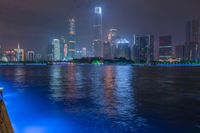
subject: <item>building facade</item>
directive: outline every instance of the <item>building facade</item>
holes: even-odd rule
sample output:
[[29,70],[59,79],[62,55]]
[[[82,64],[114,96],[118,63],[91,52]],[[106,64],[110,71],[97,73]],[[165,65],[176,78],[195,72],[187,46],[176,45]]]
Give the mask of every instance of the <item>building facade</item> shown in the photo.
[[172,38],[171,36],[160,36],[159,39],[159,60],[162,61],[169,61],[172,57],[173,53],[173,49]]
[[105,41],[103,44],[103,55],[104,59],[112,59],[112,50],[111,43],[109,41]]
[[35,61],[35,52],[33,51],[29,51],[27,52],[26,61],[31,61],[31,62]]
[[117,39],[116,38],[115,43],[113,47],[115,48],[113,48],[115,55],[114,53],[114,58],[124,58],[128,60],[130,59],[130,43],[127,39],[123,38],[119,38],[121,39]]
[[53,49],[52,51],[53,55],[53,61],[60,61],[61,60],[60,57],[61,57],[60,54],[60,40],[58,39],[53,39],[52,43]]
[[199,39],[200,35],[200,30],[199,32],[200,25],[198,20],[191,20],[193,21],[188,21],[186,25],[186,41],[185,45],[186,49],[184,50],[186,50],[186,54],[185,59],[187,60],[191,60],[196,61],[200,59],[200,37]]
[[102,8],[100,7],[95,7],[95,11],[94,24],[94,33],[93,48],[93,52],[95,57],[103,57],[103,53],[102,38]]
[[184,60],[185,58],[185,50],[186,52],[185,47],[184,45],[176,45],[175,48],[175,54],[176,58],[180,60]]
[[148,63],[154,61],[154,36],[152,35],[134,35],[133,44],[133,45],[131,49],[132,50],[131,52],[132,58],[131,56],[132,60],[133,60],[137,62],[144,62]]
[[68,50],[67,54],[69,54],[67,56],[68,60],[74,59],[76,55],[76,51],[75,47],[76,43],[76,31],[75,27],[76,29],[75,24],[75,19],[71,18],[73,19],[69,19],[69,27],[68,42],[68,49],[66,50]]

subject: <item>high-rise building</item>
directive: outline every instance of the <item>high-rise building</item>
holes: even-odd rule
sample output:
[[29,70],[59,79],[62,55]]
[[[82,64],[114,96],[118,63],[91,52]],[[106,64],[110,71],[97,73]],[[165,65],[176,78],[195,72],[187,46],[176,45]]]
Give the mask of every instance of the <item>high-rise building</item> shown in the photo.
[[134,35],[134,39],[132,48],[130,49],[132,50],[131,53],[132,57],[131,58],[137,62],[149,62],[147,63],[154,61],[154,36],[152,35]]
[[170,36],[160,36],[159,39],[159,60],[162,61],[168,61],[172,58],[173,52],[172,37]]
[[18,43],[17,56],[17,61],[20,62],[21,60],[21,55],[20,57],[21,53],[20,46]]
[[60,59],[63,60],[64,60],[65,56],[64,53],[64,49],[66,42],[65,38],[64,37],[63,35],[60,39]]
[[199,39],[200,35],[200,25],[198,20],[191,20],[193,21],[188,21],[186,25],[186,44],[185,42],[186,50],[186,55],[185,59],[188,60],[199,60],[200,58],[200,37]]
[[5,55],[4,60],[2,56],[2,59],[4,61],[14,62],[17,61],[16,51],[12,50],[9,50],[5,51]]
[[87,57],[87,49],[86,48],[82,48],[82,57]]
[[31,62],[35,61],[35,52],[33,51],[28,51],[27,54],[26,60],[29,61],[33,61]]
[[185,54],[185,46],[183,45],[176,45],[175,48],[175,55],[177,59],[184,60]]
[[42,54],[38,53],[36,54],[35,55],[35,61],[43,61],[43,57]]
[[103,55],[104,59],[112,59],[112,50],[111,43],[109,41],[105,41],[103,44]]
[[[25,61],[25,50],[20,48],[20,46],[18,43],[18,48],[13,50],[15,54],[15,59],[11,61],[18,61],[16,62]],[[12,53],[12,52],[11,51],[11,53]]]
[[100,7],[95,7],[95,11],[94,26],[94,33],[93,48],[94,56],[97,57],[103,57],[103,53],[102,38],[102,8]]
[[118,30],[116,29],[110,29],[108,33],[107,39],[111,44],[114,43],[115,40],[118,39],[119,39],[118,32]]
[[53,55],[54,57],[54,50],[53,52],[54,47],[53,44],[49,44],[47,50],[47,61],[53,61],[54,60]]
[[[116,47],[115,43],[117,39],[121,39],[120,38],[118,35],[118,30],[116,29],[110,29],[107,36],[107,40],[108,42],[107,43],[111,44],[109,45],[111,46],[107,45],[106,44],[107,48],[107,49],[110,49],[110,48],[108,48],[109,47],[111,47],[111,51],[111,57],[112,59],[117,56],[116,54],[118,53],[115,53],[115,49]],[[105,46],[105,44],[103,44],[103,46],[104,48],[102,49],[105,49],[104,45]],[[105,51],[104,53],[104,59],[105,57]]]
[[68,60],[74,59],[75,57],[76,51],[75,47],[76,43],[76,34],[75,23],[75,19],[71,18],[73,19],[69,19],[69,33],[68,38],[69,36],[68,41]]
[[53,61],[60,61],[61,60],[60,57],[60,40],[58,39],[53,39],[52,43],[53,47]]
[[126,39],[123,38],[115,40],[115,43],[114,48],[115,46],[114,51],[115,55],[114,58],[121,58],[130,59],[130,42]]
[[68,50],[68,45],[66,43],[64,46],[64,59],[62,59],[66,61],[67,60]]

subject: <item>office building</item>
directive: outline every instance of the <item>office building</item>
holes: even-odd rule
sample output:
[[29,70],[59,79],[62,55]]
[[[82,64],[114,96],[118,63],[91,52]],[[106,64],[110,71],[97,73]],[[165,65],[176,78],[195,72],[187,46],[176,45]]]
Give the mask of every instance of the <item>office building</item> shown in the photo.
[[75,19],[71,18],[73,19],[69,19],[69,27],[68,42],[68,57],[67,55],[68,60],[74,59],[76,54],[76,48],[75,50],[76,40],[76,31],[75,27],[76,29],[75,24]]
[[64,46],[64,56],[63,60],[66,61],[67,60],[68,52],[68,45],[66,43]]
[[53,58],[54,52],[53,54],[54,50],[53,52],[54,46],[51,44],[49,44],[47,50],[47,61],[53,61],[55,59]]
[[184,60],[185,58],[185,46],[183,45],[176,45],[175,48],[175,54],[176,58],[180,60]]
[[193,21],[188,21],[186,25],[186,41],[185,45],[186,49],[186,54],[185,59],[187,60],[191,60],[196,61],[200,59],[200,39],[199,41],[200,34],[199,27],[200,29],[199,21],[197,20],[191,20]]
[[82,57],[87,57],[87,49],[86,48],[82,48]]
[[33,62],[34,60],[35,62],[35,52],[33,51],[28,51],[27,54],[26,60],[29,61]]
[[128,60],[129,58],[130,60],[130,43],[127,39],[121,38],[116,40],[115,39],[114,50],[115,55],[114,53],[114,58],[124,58]]
[[53,39],[52,43],[53,47],[53,51],[52,49],[53,55],[53,61],[60,61],[61,60],[60,57],[60,40],[58,39]]
[[65,56],[64,52],[64,48],[66,43],[66,41],[63,35],[60,39],[60,59],[63,60],[64,60]]
[[162,61],[169,61],[171,58],[172,60],[173,50],[172,37],[170,36],[160,36],[159,39],[159,60]]
[[100,7],[95,7],[95,11],[94,24],[94,33],[93,48],[94,56],[97,57],[103,57],[103,53],[102,38],[102,8]]
[[[21,61],[25,61],[25,50],[20,48],[20,44],[18,44],[18,48],[13,50],[15,53],[16,58],[15,59],[14,61],[21,62]],[[11,51],[11,53],[12,53],[12,52]]]
[[104,59],[112,59],[112,47],[110,41],[105,41],[103,44],[103,55]]
[[134,35],[133,47],[132,45],[131,50],[131,59],[137,62],[146,62],[148,63],[154,61],[154,36],[152,35]]

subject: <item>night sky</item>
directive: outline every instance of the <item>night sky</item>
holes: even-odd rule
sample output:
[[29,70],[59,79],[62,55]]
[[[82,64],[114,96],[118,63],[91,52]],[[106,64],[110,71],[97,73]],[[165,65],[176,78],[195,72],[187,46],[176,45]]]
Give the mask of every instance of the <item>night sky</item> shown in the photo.
[[104,37],[109,28],[117,28],[119,31],[121,36],[131,40],[134,33],[139,34],[145,34],[149,33],[157,35],[167,35],[169,34],[173,36],[175,44],[183,43],[185,40],[185,27],[186,21],[200,18],[200,0],[103,0],[100,2],[93,0],[0,0],[0,44],[6,49],[17,47],[17,42],[20,42],[21,46],[27,50],[36,50],[43,53],[46,52],[47,45],[51,43],[52,39],[63,35],[67,37],[68,27],[67,20],[71,17],[75,18],[77,22],[77,34],[78,48],[85,47],[89,47],[92,41],[93,23],[93,12],[95,4],[103,7],[103,25]]

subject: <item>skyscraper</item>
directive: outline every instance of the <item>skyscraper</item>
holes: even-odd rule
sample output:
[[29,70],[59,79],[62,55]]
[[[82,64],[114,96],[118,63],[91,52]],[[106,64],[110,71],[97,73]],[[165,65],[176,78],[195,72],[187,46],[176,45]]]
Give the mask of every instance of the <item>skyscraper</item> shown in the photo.
[[115,41],[115,49],[114,50],[115,54],[114,58],[121,58],[130,59],[130,43],[127,39],[123,38],[121,38],[116,40]]
[[172,41],[172,37],[170,36],[160,36],[159,39],[159,60],[162,61],[170,61],[168,60],[172,58],[173,50]]
[[63,35],[60,39],[60,59],[63,60],[64,60],[64,46],[66,43],[66,41]]
[[87,57],[87,48],[82,48],[82,57]]
[[200,25],[198,20],[191,20],[193,21],[188,21],[186,25],[186,45],[185,43],[186,47],[186,55],[185,59],[188,60],[199,60],[200,58],[200,43],[199,45],[200,41],[199,37],[200,33]]
[[110,29],[108,33],[108,35],[107,39],[111,44],[114,43],[115,40],[119,38],[118,34],[118,30],[116,29]]
[[21,55],[20,44],[18,44],[17,55],[17,61],[20,62],[21,60]]
[[[25,61],[25,50],[20,48],[20,44],[18,44],[18,48],[13,50],[15,54],[15,58],[14,61],[20,62],[21,61]],[[12,53],[12,52],[11,51],[11,53]]]
[[60,57],[60,40],[58,39],[53,39],[52,43],[53,47],[53,61],[60,61],[61,60]]
[[176,45],[175,48],[175,54],[176,58],[180,60],[184,60],[185,54],[185,46],[183,45]]
[[104,59],[112,59],[112,50],[111,43],[109,41],[105,41],[103,44],[103,55]]
[[148,63],[152,61],[154,61],[154,36],[152,35],[134,35],[134,40],[132,48],[132,60],[134,60],[138,62],[148,62]]
[[29,61],[35,61],[35,52],[33,51],[29,51],[27,52],[27,56],[26,60]]
[[103,53],[102,38],[102,8],[100,7],[95,7],[95,11],[94,24],[94,35],[93,48],[93,52],[95,57],[103,57]]
[[53,55],[54,57],[54,48],[53,44],[49,44],[47,50],[47,61],[53,61],[54,60]]
[[76,48],[75,50],[76,40],[76,34],[75,23],[75,19],[71,18],[73,19],[69,19],[69,27],[68,42],[68,60],[74,59],[75,58]]

